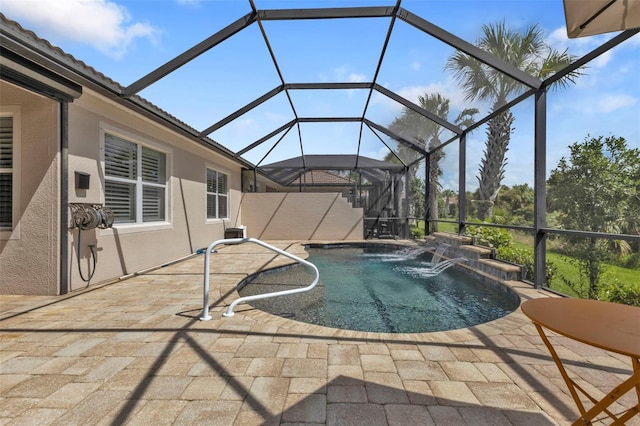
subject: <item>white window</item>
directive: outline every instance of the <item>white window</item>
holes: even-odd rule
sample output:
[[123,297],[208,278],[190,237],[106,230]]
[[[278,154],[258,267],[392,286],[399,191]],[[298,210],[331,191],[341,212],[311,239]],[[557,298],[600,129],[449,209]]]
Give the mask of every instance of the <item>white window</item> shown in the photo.
[[228,218],[228,179],[227,175],[212,169],[207,169],[206,189],[207,205],[207,219],[221,219]]
[[167,173],[166,154],[105,132],[104,152],[105,176],[105,205],[114,211],[116,224],[135,224],[166,221],[167,201]]
[[0,237],[4,239],[10,239],[19,238],[19,216],[20,212],[19,197],[19,183],[20,172],[19,174],[20,162],[19,157],[20,151],[19,147],[20,139],[19,135],[20,123],[19,108],[5,107],[0,113]]

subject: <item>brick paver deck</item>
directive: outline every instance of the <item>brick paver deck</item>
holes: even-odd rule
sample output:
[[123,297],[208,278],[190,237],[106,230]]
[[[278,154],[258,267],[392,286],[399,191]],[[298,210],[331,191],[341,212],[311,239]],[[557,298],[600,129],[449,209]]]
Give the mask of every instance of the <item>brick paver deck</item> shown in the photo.
[[[305,424],[351,425],[568,425],[579,415],[555,366],[532,324],[519,310],[499,320],[471,328],[445,332],[412,334],[381,334],[330,329],[276,317],[241,304],[232,318],[221,317],[226,305],[237,297],[234,286],[250,273],[290,261],[251,243],[221,248],[212,261],[211,321],[199,321],[202,305],[202,255],[134,277],[60,297],[0,296],[0,425],[250,425]],[[552,338],[571,375],[585,388],[599,396],[631,371],[627,359],[556,336]],[[554,296],[514,281],[510,284],[524,299]],[[301,255],[305,251],[298,242],[278,242],[273,245]]]

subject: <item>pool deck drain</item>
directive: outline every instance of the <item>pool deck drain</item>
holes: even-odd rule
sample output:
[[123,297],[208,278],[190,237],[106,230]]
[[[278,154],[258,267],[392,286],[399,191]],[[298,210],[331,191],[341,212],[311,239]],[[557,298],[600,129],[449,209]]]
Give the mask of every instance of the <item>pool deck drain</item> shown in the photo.
[[[554,364],[531,322],[518,310],[503,318],[470,328],[432,333],[396,334],[360,332],[321,327],[271,315],[241,304],[232,318],[221,317],[228,304],[237,297],[235,285],[254,272],[289,262],[256,245],[224,246],[212,260],[211,321],[198,321],[202,308],[202,255],[122,281],[59,297],[27,296],[0,296],[0,424],[23,425],[116,425],[127,424],[210,425],[344,424],[388,425],[565,425],[578,418],[578,413]],[[631,370],[625,358],[553,335],[554,345],[567,364],[570,376],[597,395]],[[555,296],[517,281],[509,284],[524,299]],[[269,242],[295,254],[305,253],[299,242]]]

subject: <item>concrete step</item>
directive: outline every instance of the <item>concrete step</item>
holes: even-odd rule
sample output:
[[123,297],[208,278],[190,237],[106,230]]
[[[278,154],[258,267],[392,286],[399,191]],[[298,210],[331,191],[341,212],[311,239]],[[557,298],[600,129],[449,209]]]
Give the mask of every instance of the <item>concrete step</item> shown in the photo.
[[523,267],[493,259],[482,259],[477,261],[478,269],[491,275],[506,281],[511,280],[519,281],[523,279],[524,272]]
[[463,245],[458,248],[458,254],[464,257],[475,260],[486,259],[493,259],[495,256],[495,250],[491,248],[482,246],[472,245]]
[[456,247],[464,245],[470,245],[473,241],[472,237],[468,236],[461,236],[456,234],[443,232],[436,232],[432,234],[437,243],[445,243]]

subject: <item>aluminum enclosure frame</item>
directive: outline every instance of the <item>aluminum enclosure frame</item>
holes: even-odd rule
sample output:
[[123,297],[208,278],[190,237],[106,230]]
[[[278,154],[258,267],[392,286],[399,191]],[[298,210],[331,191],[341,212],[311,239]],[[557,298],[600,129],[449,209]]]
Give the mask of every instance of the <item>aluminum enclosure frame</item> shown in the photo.
[[[466,135],[508,109],[533,96],[535,100],[534,122],[535,166],[534,187],[535,193],[534,226],[517,228],[534,232],[535,238],[535,285],[544,286],[545,238],[550,234],[640,241],[640,236],[588,232],[547,228],[546,220],[545,166],[546,158],[546,91],[551,84],[638,33],[640,29],[624,31],[544,81],[530,75],[480,49],[401,7],[400,0],[393,6],[307,9],[257,10],[252,0],[248,0],[253,10],[125,88],[86,66],[82,66],[69,55],[59,53],[46,41],[25,35],[6,23],[4,16],[0,16],[1,42],[3,61],[15,54],[30,61],[27,68],[42,68],[71,81],[62,92],[71,100],[82,85],[157,122],[167,126],[210,149],[216,150],[242,165],[269,178],[259,165],[267,155],[256,165],[242,158],[247,152],[281,133],[278,143],[296,126],[304,162],[304,146],[300,132],[300,124],[312,122],[359,122],[361,129],[369,128],[391,152],[395,153],[380,136],[381,134],[417,152],[421,157],[416,162],[426,159],[434,151],[456,142],[461,146],[458,161],[460,169],[460,216],[457,222],[460,233],[468,223],[464,209],[465,185]],[[463,129],[433,114],[411,101],[379,84],[377,78],[394,25],[398,19],[426,34],[492,67],[523,85],[523,92],[503,107],[482,118],[469,128]],[[253,24],[260,25],[262,35],[280,79],[280,84],[224,118],[201,130],[194,129],[140,97],[138,93]],[[354,83],[348,82],[323,83],[313,82],[288,82],[281,76],[279,63],[270,46],[270,42],[262,26],[263,21],[337,19],[345,18],[391,18],[384,43],[380,53],[374,77],[371,81]],[[284,91],[292,108],[294,118],[273,131],[235,152],[209,137],[212,133]],[[428,150],[419,141],[411,140],[378,123],[367,118],[367,108],[373,92],[384,95],[420,116],[441,126],[455,135],[439,146]],[[293,90],[326,90],[364,89],[370,92],[361,115],[346,117],[309,117],[299,116],[289,94]],[[414,164],[409,165],[400,160],[406,171]],[[485,225],[506,228],[514,227],[496,225]],[[10,78],[11,74],[3,73],[3,77]],[[29,79],[20,79],[24,85]]]

